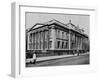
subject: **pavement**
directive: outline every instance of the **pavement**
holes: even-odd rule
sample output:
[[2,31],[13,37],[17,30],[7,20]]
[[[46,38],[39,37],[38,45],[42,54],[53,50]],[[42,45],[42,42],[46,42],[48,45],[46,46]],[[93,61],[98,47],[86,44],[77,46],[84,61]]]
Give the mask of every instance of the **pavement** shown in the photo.
[[[42,61],[55,59],[63,58],[70,57],[77,56],[77,54],[73,55],[66,55],[54,56],[43,57],[37,58],[36,62],[37,61]],[[81,55],[85,55],[90,53],[83,53],[85,54],[79,54]]]

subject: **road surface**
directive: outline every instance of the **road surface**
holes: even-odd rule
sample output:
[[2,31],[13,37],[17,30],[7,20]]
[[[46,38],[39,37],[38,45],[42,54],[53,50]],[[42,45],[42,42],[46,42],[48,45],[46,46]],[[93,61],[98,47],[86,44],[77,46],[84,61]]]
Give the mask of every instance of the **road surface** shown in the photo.
[[78,65],[89,64],[89,54],[85,54],[87,55],[83,55],[70,57],[58,59],[50,60],[38,62],[35,64],[26,64],[26,67],[33,67],[46,66],[52,66],[65,65]]

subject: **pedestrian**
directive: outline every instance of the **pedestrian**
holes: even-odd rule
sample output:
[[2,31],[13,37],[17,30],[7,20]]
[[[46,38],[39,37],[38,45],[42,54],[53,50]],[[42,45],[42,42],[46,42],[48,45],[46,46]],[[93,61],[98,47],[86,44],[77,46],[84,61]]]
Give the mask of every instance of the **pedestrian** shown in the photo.
[[35,65],[36,61],[36,54],[34,52],[33,57],[33,62]]
[[77,48],[77,53],[79,57],[79,50]]

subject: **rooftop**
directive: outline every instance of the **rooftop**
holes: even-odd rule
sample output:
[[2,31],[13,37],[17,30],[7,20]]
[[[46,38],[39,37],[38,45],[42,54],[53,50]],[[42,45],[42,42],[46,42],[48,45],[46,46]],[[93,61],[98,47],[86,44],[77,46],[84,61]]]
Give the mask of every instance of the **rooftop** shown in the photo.
[[[52,20],[42,23],[37,23],[33,26],[31,26],[33,27],[29,29],[29,31],[33,30],[33,29],[41,27],[46,25],[55,24],[53,23],[58,24],[66,28],[73,30],[82,34],[84,34],[84,29],[80,29],[78,24],[77,26],[72,23],[70,19],[68,24],[65,24],[55,19],[52,19]],[[86,34],[85,33],[85,35],[86,35]]]

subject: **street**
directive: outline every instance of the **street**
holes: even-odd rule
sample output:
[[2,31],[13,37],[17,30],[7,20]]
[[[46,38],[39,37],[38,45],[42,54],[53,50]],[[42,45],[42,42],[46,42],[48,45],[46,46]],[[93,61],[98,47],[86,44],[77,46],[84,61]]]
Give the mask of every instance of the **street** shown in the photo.
[[68,65],[78,65],[89,64],[89,54],[85,54],[87,55],[83,55],[70,57],[58,59],[49,60],[45,61],[38,62],[35,64],[26,64],[26,67],[33,67],[46,66],[55,66]]

